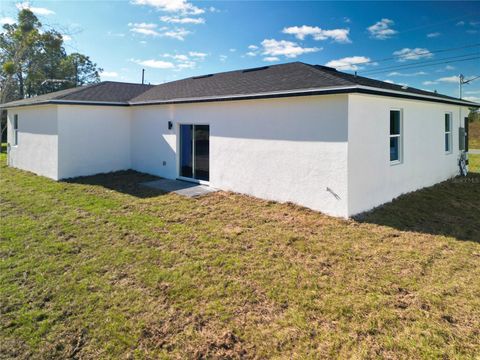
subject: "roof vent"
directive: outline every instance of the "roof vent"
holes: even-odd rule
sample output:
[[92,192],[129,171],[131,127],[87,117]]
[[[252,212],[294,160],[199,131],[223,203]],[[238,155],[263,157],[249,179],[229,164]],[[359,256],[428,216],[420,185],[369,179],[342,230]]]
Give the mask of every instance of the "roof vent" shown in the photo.
[[214,75],[212,74],[206,74],[208,75],[204,75],[192,77],[192,79],[201,79],[211,77]]
[[252,68],[243,70],[242,73],[245,73],[257,71],[264,70],[269,68],[269,66],[264,66],[262,67]]

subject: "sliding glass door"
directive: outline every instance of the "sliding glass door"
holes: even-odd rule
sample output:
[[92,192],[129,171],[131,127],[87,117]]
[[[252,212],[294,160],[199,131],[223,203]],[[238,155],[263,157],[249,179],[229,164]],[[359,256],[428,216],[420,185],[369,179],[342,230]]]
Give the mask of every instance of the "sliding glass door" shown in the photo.
[[179,161],[180,165],[179,173],[181,177],[191,178],[193,179],[207,181],[209,180],[209,125],[186,125],[182,124],[180,127],[180,157]]

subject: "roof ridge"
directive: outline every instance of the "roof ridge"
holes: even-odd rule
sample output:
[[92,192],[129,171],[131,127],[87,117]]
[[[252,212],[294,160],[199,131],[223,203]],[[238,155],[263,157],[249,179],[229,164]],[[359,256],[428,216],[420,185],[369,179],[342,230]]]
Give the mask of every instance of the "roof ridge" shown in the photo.
[[120,81],[116,81],[106,80],[108,81],[103,81],[98,84],[107,83],[121,84],[125,84],[139,86],[155,86],[157,85],[149,84],[144,84],[128,82]]

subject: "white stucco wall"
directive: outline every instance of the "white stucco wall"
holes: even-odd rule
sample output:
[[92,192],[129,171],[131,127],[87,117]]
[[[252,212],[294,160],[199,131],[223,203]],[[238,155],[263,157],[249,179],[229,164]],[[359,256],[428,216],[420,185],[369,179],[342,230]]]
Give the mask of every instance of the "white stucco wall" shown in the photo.
[[59,151],[58,161],[59,169],[59,179],[130,169],[131,165],[130,155],[131,151],[130,144],[130,108],[114,106],[66,105],[59,105],[58,110],[58,129],[59,139],[58,143]]
[[[414,100],[409,100],[372,95],[350,94],[348,109],[349,115],[348,138],[348,171],[349,215],[353,215],[373,208],[403,194],[446,180],[458,174],[459,141],[458,136],[459,127],[469,112],[468,108],[452,105]],[[391,109],[403,109],[403,160],[401,164],[391,165],[389,155],[389,114]],[[452,153],[446,154],[444,150],[444,114],[451,111],[453,118],[453,142]]]
[[[58,179],[58,146],[57,110],[55,106],[42,105],[38,106],[20,107],[7,110],[8,117],[7,130],[7,141],[11,145],[8,158],[9,165],[21,169],[54,179]],[[18,116],[18,145],[13,147],[13,120],[16,113]]]
[[[136,107],[132,107],[132,167],[136,170],[174,179],[178,175],[176,158],[178,123],[210,124],[210,186],[220,189],[233,191],[282,202],[289,201],[337,216],[347,216],[347,95],[296,97],[291,98]],[[168,130],[168,120],[173,122],[173,130]],[[327,191],[327,187],[338,196]]]

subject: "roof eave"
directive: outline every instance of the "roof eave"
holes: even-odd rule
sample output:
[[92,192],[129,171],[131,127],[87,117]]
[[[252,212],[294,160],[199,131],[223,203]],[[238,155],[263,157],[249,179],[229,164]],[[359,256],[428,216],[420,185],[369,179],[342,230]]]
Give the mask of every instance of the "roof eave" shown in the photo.
[[394,90],[384,89],[359,85],[353,86],[346,86],[322,88],[303,89],[249,94],[237,94],[222,96],[218,96],[191,98],[179,98],[167,100],[138,101],[122,102],[82,101],[80,100],[57,100],[53,99],[35,103],[17,104],[16,105],[0,104],[0,109],[4,109],[28,106],[44,105],[48,104],[61,105],[83,105],[106,106],[133,106],[156,105],[191,103],[244,100],[275,98],[303,96],[351,93],[357,93],[395,97],[416,100],[427,101],[478,108],[480,108],[480,104],[458,99],[451,99]]
[[91,101],[69,100],[45,100],[45,101],[29,103],[9,105],[10,103],[0,104],[0,109],[6,109],[13,108],[30,106],[45,105],[83,105],[106,106],[127,106],[131,105],[127,102],[113,102]]

